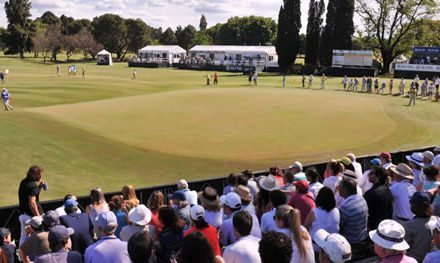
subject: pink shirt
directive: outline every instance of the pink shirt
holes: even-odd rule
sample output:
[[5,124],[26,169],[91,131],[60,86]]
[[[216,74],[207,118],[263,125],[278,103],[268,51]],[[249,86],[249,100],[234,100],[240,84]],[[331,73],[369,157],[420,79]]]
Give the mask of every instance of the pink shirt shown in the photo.
[[306,194],[296,194],[292,196],[288,204],[293,207],[298,209],[300,211],[301,215],[301,224],[304,224],[305,220],[312,209],[315,208],[315,203],[313,195],[310,191]]
[[403,252],[402,254],[393,255],[391,256],[387,256],[381,259],[380,263],[417,263],[417,262],[414,258],[406,256]]

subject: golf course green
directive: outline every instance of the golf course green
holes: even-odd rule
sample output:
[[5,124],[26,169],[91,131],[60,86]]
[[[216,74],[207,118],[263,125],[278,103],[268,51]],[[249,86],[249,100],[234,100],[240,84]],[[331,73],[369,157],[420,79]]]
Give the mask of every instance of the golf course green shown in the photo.
[[[248,85],[247,78],[241,74],[220,72],[220,86],[205,86],[205,76],[215,72],[188,71],[172,69],[137,69],[138,80],[131,80],[132,69],[125,63],[117,63],[110,67],[91,64],[77,64],[79,74],[67,77],[67,64],[60,64],[61,76],[57,77],[55,64],[42,64],[38,60],[1,57],[0,69],[10,69],[5,83],[15,110],[0,113],[0,143],[3,149],[0,153],[2,177],[0,205],[16,204],[18,184],[31,164],[37,164],[45,168],[44,178],[49,183],[49,190],[41,195],[42,200],[60,198],[69,192],[79,195],[87,194],[91,188],[99,186],[105,191],[119,190],[126,184],[142,187],[175,182],[180,178],[191,180],[224,176],[244,169],[261,170],[274,165],[286,166],[296,159],[306,164],[340,157],[350,151],[359,155],[376,154],[381,151],[391,151],[409,149],[440,143],[440,104],[419,98],[415,107],[406,107],[408,99],[396,96],[342,92],[339,78],[328,78],[325,90],[318,90],[320,78],[316,78],[313,89],[300,89],[300,76],[287,76],[288,88],[282,89],[282,76],[271,74],[260,74],[258,86]],[[85,79],[80,75],[83,66],[86,70]]]

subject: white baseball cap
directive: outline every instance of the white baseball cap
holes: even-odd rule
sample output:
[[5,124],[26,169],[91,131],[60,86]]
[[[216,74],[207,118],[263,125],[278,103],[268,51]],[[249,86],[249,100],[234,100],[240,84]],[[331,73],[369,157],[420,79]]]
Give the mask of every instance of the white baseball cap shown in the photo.
[[200,217],[204,218],[205,216],[205,211],[203,207],[199,205],[195,205],[190,208],[190,215],[191,219],[196,221],[199,220]]
[[337,233],[330,234],[323,229],[319,229],[319,230],[315,232],[313,239],[317,245],[323,249],[325,253],[329,256],[330,260],[335,263],[342,263],[350,260],[352,255],[351,252],[351,247],[349,243],[346,238],[341,235]]
[[241,200],[240,196],[236,193],[235,192],[231,192],[226,195],[221,196],[220,198],[220,202],[225,205],[233,209],[241,208]]
[[409,245],[404,239],[405,234],[405,230],[402,225],[393,220],[387,219],[382,221],[381,221],[377,229],[369,232],[370,239],[376,244],[384,248],[399,251],[404,251],[409,249]]

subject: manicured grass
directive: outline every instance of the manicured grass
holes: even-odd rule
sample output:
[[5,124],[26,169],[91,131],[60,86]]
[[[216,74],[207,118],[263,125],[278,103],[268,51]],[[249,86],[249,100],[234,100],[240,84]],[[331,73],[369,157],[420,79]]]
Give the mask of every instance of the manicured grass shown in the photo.
[[[248,85],[246,76],[233,73],[220,73],[220,87],[204,86],[207,72],[166,69],[138,69],[138,80],[131,81],[131,70],[125,63],[107,67],[78,63],[79,75],[67,78],[66,69],[68,64],[62,64],[62,77],[55,76],[55,65],[43,65],[32,59],[22,61],[14,58],[0,58],[0,69],[9,68],[7,86],[12,96],[11,103],[16,107],[15,111],[0,114],[2,178],[0,205],[16,204],[18,184],[30,165],[39,164],[45,168],[45,177],[49,184],[49,190],[41,195],[43,199],[59,198],[69,191],[79,195],[87,194],[90,188],[100,186],[106,191],[118,190],[125,184],[132,184],[138,187],[175,182],[178,178],[199,179],[224,175],[247,168],[255,170],[267,168],[272,165],[286,166],[296,158],[306,163],[339,157],[350,150],[360,155],[376,153],[383,150],[396,150],[413,148],[437,143],[440,134],[439,103],[418,100],[416,107],[406,107],[407,100],[398,97],[340,92],[340,78],[328,79],[326,90],[301,90],[299,76],[288,76],[288,89],[281,89],[281,77],[273,74],[260,74],[258,87]],[[83,65],[87,68],[85,80],[80,75]]]

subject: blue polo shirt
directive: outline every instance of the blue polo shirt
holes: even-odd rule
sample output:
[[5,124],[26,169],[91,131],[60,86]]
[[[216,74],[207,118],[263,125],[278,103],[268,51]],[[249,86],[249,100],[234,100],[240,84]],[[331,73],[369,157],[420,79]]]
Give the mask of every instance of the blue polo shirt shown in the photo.
[[127,242],[119,240],[116,236],[107,236],[105,237],[101,237],[101,239],[87,248],[85,252],[85,263],[131,263],[128,252],[127,247]]

